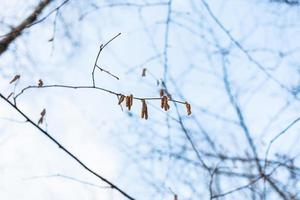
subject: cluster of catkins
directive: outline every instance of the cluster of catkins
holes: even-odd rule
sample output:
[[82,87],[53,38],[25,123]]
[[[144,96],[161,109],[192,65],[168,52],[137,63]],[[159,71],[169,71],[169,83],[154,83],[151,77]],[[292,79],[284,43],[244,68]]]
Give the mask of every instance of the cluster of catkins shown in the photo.
[[[165,94],[166,92],[162,89],[161,88],[160,92],[161,108],[166,111],[167,111],[170,109],[169,100],[171,100],[172,101],[171,97],[169,94]],[[126,104],[126,106],[130,111],[133,104],[133,100],[134,98],[132,94],[131,94],[127,96],[123,95],[120,95],[118,104],[121,105],[124,100]],[[146,102],[146,99],[135,98],[141,100],[142,104],[141,114],[141,118],[148,120],[148,110]],[[191,115],[191,105],[187,102],[178,102],[186,105],[187,113],[189,115]]]

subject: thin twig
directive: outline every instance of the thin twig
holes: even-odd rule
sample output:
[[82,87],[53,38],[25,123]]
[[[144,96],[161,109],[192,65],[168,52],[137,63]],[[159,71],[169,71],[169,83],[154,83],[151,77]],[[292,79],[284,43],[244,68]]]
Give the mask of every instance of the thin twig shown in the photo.
[[[26,91],[30,89],[34,89],[53,88],[57,88],[76,89],[93,89],[102,91],[115,95],[119,96],[123,95],[122,93],[111,91],[113,90],[106,89],[101,87],[93,86],[80,86],[62,85],[55,84],[53,85],[34,86],[28,86],[24,88],[14,97],[15,101]],[[163,98],[159,97],[141,97],[133,96],[133,99],[138,100],[160,100]],[[181,104],[186,104],[184,103],[186,102],[173,99],[169,99],[168,101],[170,101]]]
[[[103,45],[102,43],[100,46],[100,48],[96,57],[96,59],[93,67],[92,74],[92,82],[94,87],[96,86],[95,83],[95,70],[98,65],[99,64],[97,64],[101,53],[104,48],[111,42],[119,36],[122,34],[120,33],[119,33],[116,35]],[[111,73],[106,70],[104,71],[109,74],[109,75],[113,75]],[[112,76],[116,78],[117,77],[118,80],[119,78],[117,76],[114,75]],[[103,72],[104,70],[100,68],[98,69],[101,69]]]

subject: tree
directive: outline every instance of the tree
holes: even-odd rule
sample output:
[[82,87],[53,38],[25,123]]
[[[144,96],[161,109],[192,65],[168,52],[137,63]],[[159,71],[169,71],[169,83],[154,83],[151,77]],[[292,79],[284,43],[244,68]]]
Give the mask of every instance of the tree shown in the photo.
[[[35,159],[42,160],[53,153],[55,167],[48,173],[43,173],[47,166],[39,165],[26,165],[34,170],[26,180],[41,180],[59,176],[59,181],[70,180],[80,184],[75,187],[101,187],[100,191],[81,190],[86,196],[111,199],[110,194],[118,195],[114,198],[143,199],[298,199],[299,172],[297,127],[300,119],[298,113],[299,63],[297,59],[299,55],[297,1],[200,1],[120,1],[45,1],[18,4],[20,8],[26,8],[25,14],[12,12],[9,4],[2,18],[3,30],[0,42],[0,55],[2,70],[1,107],[9,110],[13,117],[7,117],[14,122],[18,114],[25,119],[20,125],[30,124],[68,154],[67,159],[51,147],[38,146],[28,151],[33,152],[42,149]],[[121,163],[127,163],[128,167],[119,166],[122,176],[113,178],[103,175],[97,157],[103,143],[109,143],[110,148],[119,149],[118,156],[126,156]],[[95,184],[93,178],[82,174],[82,169],[74,169],[73,173],[57,173],[65,164],[69,170],[75,164],[68,158],[73,158],[90,174],[100,179],[105,185]],[[16,123],[9,123],[5,117],[1,126],[5,132],[19,132]],[[104,124],[109,124],[106,138],[98,142],[97,138]],[[9,152],[15,163],[25,162],[27,158],[17,158],[16,154]],[[81,127],[86,120],[96,134]],[[71,192],[63,191],[70,198],[83,198]],[[114,158],[106,157],[104,165],[110,166]],[[80,109],[78,118],[74,113],[74,108]],[[15,16],[16,20],[12,22],[8,16]],[[17,142],[25,136],[14,137]],[[4,144],[0,153],[8,148]],[[3,164],[4,170],[10,165]],[[33,131],[30,127],[25,133]],[[92,146],[100,149],[93,151]],[[100,124],[99,119],[106,121]]]

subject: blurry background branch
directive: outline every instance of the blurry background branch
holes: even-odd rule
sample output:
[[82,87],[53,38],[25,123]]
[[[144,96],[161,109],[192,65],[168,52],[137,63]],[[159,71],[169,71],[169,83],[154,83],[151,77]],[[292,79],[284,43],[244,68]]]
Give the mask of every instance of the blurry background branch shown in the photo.
[[44,17],[40,19],[39,18],[39,17],[46,8],[53,0],[42,0],[34,9],[30,15],[16,26],[12,28],[10,32],[4,35],[0,36],[0,56],[6,51],[10,44],[20,36],[24,30],[30,27],[43,21],[54,12],[58,12],[61,7],[66,4],[69,0],[64,0],[64,2],[57,7],[51,11]]
[[[206,0],[147,0],[140,2],[129,0],[103,0],[69,1],[58,0],[50,2],[34,20],[10,42],[0,60],[1,93],[35,119],[44,116],[41,108],[47,108],[47,117],[42,125],[94,169],[126,189],[138,199],[203,199],[263,199],[299,199],[300,190],[299,127],[300,61],[299,2],[294,0],[236,0],[232,1]],[[22,173],[19,177],[38,177],[43,174],[71,174],[59,171],[65,166],[65,170],[73,170],[80,183],[91,183],[95,181],[84,175],[71,163],[41,141],[34,141],[28,145],[23,145],[24,135],[30,134],[32,130],[23,131],[25,122],[16,115],[9,116],[4,104],[1,111],[0,153],[2,161],[0,165],[0,176]],[[62,193],[72,199],[98,198],[105,199],[122,199],[114,190],[95,190],[82,184],[70,185],[62,180],[63,176],[56,176],[58,185],[65,188]],[[0,21],[3,28],[1,40],[13,33],[8,27],[16,27],[34,11],[41,1],[34,0],[16,6],[21,13],[8,12],[1,12]],[[10,198],[22,190],[34,188],[35,193],[54,192],[41,198],[46,200],[61,196],[54,186],[37,178],[35,183],[18,186],[16,180],[0,185],[0,192],[14,190],[6,195]],[[122,39],[99,47],[98,42],[110,36],[117,31],[122,31]],[[192,105],[192,115],[186,116],[188,105]],[[47,155],[54,159],[44,161],[42,155]],[[7,86],[12,77],[16,77],[15,82]],[[119,110],[118,101],[121,107],[126,104],[127,109]],[[141,120],[147,110],[147,121]],[[105,148],[113,150],[112,154],[106,153]],[[9,147],[14,150],[6,157]],[[48,151],[37,154],[36,149]],[[39,162],[34,170],[28,171],[34,167],[34,162]],[[32,199],[32,195],[26,192],[27,198]],[[105,167],[112,171],[105,174]],[[31,141],[36,136],[30,135]],[[69,193],[66,188],[71,188]]]
[[292,6],[296,6],[300,5],[300,1],[298,0],[270,0],[271,2],[282,3]]

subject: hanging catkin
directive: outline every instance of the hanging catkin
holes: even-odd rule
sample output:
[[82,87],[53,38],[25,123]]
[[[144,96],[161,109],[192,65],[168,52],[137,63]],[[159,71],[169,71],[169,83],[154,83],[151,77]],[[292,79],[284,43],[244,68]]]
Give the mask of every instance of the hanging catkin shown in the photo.
[[143,98],[141,101],[142,101],[142,107],[141,114],[141,118],[143,118],[147,120],[148,118],[148,111],[146,102]]
[[161,99],[161,108],[165,110],[165,111],[169,110],[170,107],[168,103],[168,97],[167,96],[163,96]]
[[190,115],[192,114],[191,109],[191,105],[187,102],[185,102],[186,110],[187,110],[187,114]]
[[121,95],[119,99],[118,105],[119,103],[119,105],[124,101],[125,97],[124,95]]

